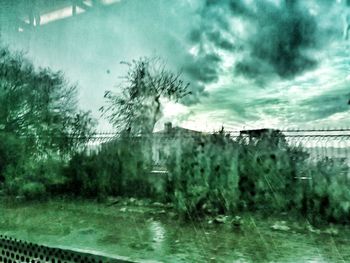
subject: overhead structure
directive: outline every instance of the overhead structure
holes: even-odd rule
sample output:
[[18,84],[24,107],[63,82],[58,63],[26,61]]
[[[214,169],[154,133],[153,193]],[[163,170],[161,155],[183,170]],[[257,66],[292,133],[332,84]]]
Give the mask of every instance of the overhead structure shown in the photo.
[[1,25],[7,25],[12,29],[21,32],[51,23],[56,21],[79,15],[83,13],[91,11],[94,9],[118,3],[122,0],[54,0],[50,1],[40,0],[24,0],[14,1],[11,0],[0,3],[0,9]]

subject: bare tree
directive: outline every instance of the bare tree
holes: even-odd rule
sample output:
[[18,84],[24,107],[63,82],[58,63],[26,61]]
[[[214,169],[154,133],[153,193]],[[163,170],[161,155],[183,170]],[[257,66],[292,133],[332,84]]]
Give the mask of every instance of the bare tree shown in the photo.
[[162,98],[177,101],[190,93],[188,90],[189,83],[184,83],[181,79],[181,73],[173,73],[165,68],[165,63],[158,58],[140,58],[142,59],[132,61],[132,63],[125,63],[129,68],[127,75],[124,78],[124,82],[120,83],[121,93],[114,93],[110,91],[105,91],[105,97],[107,101],[107,106],[100,109],[107,117],[111,123],[119,132],[126,132],[130,134],[151,134],[157,122],[162,116]]

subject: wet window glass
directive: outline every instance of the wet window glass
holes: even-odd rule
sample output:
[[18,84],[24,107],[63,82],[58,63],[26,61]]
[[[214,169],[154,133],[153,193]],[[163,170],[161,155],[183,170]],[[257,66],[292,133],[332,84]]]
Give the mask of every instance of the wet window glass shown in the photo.
[[350,262],[350,94],[349,90],[350,54],[350,0],[344,0],[168,0],[0,0],[0,263],[39,262],[314,262]]

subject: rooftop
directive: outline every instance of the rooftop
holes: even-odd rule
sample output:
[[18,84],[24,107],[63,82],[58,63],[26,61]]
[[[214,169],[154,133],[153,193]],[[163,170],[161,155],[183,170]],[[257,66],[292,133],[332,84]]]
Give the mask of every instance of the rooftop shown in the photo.
[[163,135],[186,135],[184,134],[198,135],[202,134],[202,132],[194,130],[188,129],[182,127],[178,127],[178,126],[173,127],[171,122],[168,122],[164,124],[164,129],[156,132],[154,132],[154,134]]

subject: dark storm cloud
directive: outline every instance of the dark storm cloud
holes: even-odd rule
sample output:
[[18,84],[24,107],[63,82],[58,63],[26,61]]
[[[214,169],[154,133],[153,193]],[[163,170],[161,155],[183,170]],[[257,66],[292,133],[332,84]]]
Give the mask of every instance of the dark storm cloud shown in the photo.
[[203,100],[202,108],[203,106],[204,110],[202,111],[215,112],[223,112],[225,117],[225,118],[234,120],[239,121],[258,121],[261,117],[261,111],[271,111],[268,113],[276,116],[280,110],[288,101],[284,99],[271,97],[272,98],[267,98],[256,96],[251,96],[251,92],[245,93],[244,90],[246,89],[239,89],[233,88],[230,84],[229,86],[223,87],[210,92],[210,96]]
[[309,99],[302,101],[299,105],[303,111],[308,113],[306,117],[308,121],[313,120],[323,119],[331,116],[336,113],[349,112],[349,107],[347,104],[347,99],[350,95],[350,93],[343,90],[338,91],[332,91],[321,95],[321,96]]
[[224,37],[222,33],[218,30],[216,31],[208,32],[207,35],[208,40],[212,41],[217,47],[226,50],[231,51],[235,49],[235,47],[233,43]]
[[194,57],[190,63],[190,64],[184,66],[184,71],[195,80],[200,81],[204,83],[211,83],[217,81],[220,70],[219,68],[219,64],[221,60],[219,56],[215,54],[207,54],[199,57]]
[[[276,75],[282,78],[291,78],[307,70],[311,69],[317,65],[317,62],[309,52],[317,50],[319,44],[318,25],[315,17],[311,15],[305,5],[305,1],[301,1],[281,0],[280,4],[265,0],[256,0],[247,5],[247,1],[241,0],[233,0],[211,1],[208,0],[202,8],[200,12],[201,22],[201,28],[193,31],[192,35],[192,41],[208,41],[218,48],[234,53],[238,55],[246,54],[237,61],[234,67],[234,72],[255,79],[271,77]],[[232,22],[232,18],[240,19]],[[237,29],[243,27],[243,31]]]
[[[256,19],[257,31],[249,37],[247,45],[250,50],[251,57],[261,62],[259,66],[263,66],[267,64],[266,68],[269,70],[271,69],[281,77],[286,78],[292,77],[316,65],[316,61],[305,53],[306,49],[315,47],[316,41],[316,21],[306,11],[302,11],[300,7],[291,4],[278,7],[271,4],[264,4],[263,6],[261,1],[257,5]],[[244,65],[247,62],[244,58],[240,63]]]

